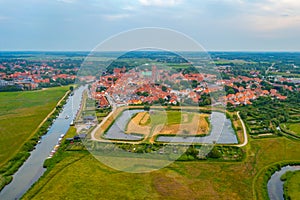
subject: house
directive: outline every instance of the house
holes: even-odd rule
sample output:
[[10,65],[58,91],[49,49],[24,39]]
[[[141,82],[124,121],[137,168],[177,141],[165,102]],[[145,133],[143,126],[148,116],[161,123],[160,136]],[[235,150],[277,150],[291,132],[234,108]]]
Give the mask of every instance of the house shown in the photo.
[[74,140],[82,140],[86,138],[87,136],[87,134],[82,134],[84,133],[80,134],[79,134],[73,137]]
[[177,100],[173,98],[169,101],[169,104],[177,105]]
[[105,108],[110,107],[110,105],[106,97],[102,95],[103,96],[100,96],[98,103],[99,103],[98,106],[98,108]]
[[96,121],[96,117],[94,116],[87,116],[83,117],[84,124],[85,123],[93,121]]

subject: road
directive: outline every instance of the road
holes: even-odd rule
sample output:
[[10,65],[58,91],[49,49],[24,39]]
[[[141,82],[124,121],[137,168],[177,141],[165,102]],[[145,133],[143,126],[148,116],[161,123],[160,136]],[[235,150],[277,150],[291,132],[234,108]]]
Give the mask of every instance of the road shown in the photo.
[[248,144],[248,140],[246,128],[244,123],[239,114],[239,112],[238,110],[237,115],[238,117],[241,122],[243,130],[244,138],[244,142],[241,144],[235,145],[238,147],[243,147],[247,145]]
[[266,70],[265,74],[268,75],[269,72],[271,68],[273,68],[275,65],[275,63],[271,63],[273,64]]
[[[117,106],[115,102],[113,100],[109,95],[106,95],[106,97],[110,104],[112,108],[112,111],[103,119],[101,123],[97,125],[97,126],[91,133],[91,139],[94,140],[98,141],[102,141],[102,139],[96,138],[95,135],[96,133],[105,122],[113,115],[117,108]],[[107,141],[106,139],[105,141]]]

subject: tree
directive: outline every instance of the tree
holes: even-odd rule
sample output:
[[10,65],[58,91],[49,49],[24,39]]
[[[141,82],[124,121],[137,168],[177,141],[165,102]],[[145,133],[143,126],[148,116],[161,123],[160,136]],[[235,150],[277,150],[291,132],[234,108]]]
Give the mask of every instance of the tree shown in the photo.
[[233,88],[231,88],[227,91],[227,95],[230,94],[235,94],[235,92]]
[[234,105],[230,102],[227,103],[227,108],[230,112],[234,111]]
[[70,86],[69,88],[71,92],[74,90],[74,86]]
[[199,83],[195,80],[192,80],[192,88],[197,88],[198,84]]
[[145,111],[149,111],[150,110],[150,106],[149,105],[145,105],[144,108]]
[[256,89],[257,87],[257,85],[256,84],[252,84],[251,87],[251,89]]
[[218,147],[213,147],[212,151],[208,154],[208,157],[213,158],[220,158],[222,155],[217,148]]

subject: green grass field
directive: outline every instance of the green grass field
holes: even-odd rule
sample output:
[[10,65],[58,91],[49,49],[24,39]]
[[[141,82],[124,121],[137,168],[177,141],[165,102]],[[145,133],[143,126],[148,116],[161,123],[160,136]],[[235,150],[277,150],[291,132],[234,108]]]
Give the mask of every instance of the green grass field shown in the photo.
[[287,124],[288,131],[289,130],[293,132],[298,135],[300,135],[300,123],[291,123]]
[[165,112],[159,111],[154,111],[154,113],[150,113],[150,117],[151,116],[148,121],[145,125],[147,125],[151,124],[151,127],[154,127],[161,124],[170,125],[183,123],[183,115],[187,114],[188,119],[186,123],[191,122],[192,118],[193,118],[194,114],[185,112],[175,111],[169,111]]
[[293,172],[288,174],[290,174],[285,183],[284,184],[284,191],[285,199],[289,199],[294,200],[299,199],[300,195],[300,171],[297,171]]
[[44,90],[35,91],[19,92],[0,92],[0,144],[1,148],[0,157],[0,167],[15,154],[32,134],[34,131],[43,120],[51,111],[55,107],[57,103],[63,96],[69,88],[67,85],[66,87],[62,87],[52,88]]
[[[300,155],[299,142],[283,138],[276,138],[260,139],[254,140],[250,139],[250,143],[244,148],[247,152],[247,156],[242,162],[217,162],[211,161],[175,162],[169,166],[154,172],[139,174],[133,174],[117,171],[102,164],[86,151],[67,151],[61,154],[61,161],[57,164],[53,165],[43,178],[38,181],[30,191],[26,194],[24,199],[215,199],[254,199],[254,193],[260,194],[264,189],[261,185],[263,180],[259,173],[267,166],[279,161],[300,160]],[[264,199],[259,194],[256,199]]]

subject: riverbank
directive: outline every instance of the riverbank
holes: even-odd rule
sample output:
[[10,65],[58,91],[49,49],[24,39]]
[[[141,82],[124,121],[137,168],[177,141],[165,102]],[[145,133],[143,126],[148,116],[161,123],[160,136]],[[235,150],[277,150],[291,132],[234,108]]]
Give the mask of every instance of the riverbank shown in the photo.
[[28,158],[30,156],[30,152],[33,150],[40,139],[41,136],[47,133],[47,129],[49,128],[60,111],[65,103],[70,91],[67,91],[61,99],[57,102],[55,106],[51,111],[42,121],[35,129],[29,137],[10,160],[7,161],[0,169],[0,191],[8,184],[12,181],[13,177],[12,177],[15,172],[19,169]]
[[[299,169],[296,171],[292,171],[294,172],[289,171],[284,174],[281,178],[282,181],[284,181],[283,188],[284,195],[284,199],[291,200],[296,199],[300,197],[300,192],[299,188],[300,180],[300,169]],[[298,167],[300,168],[300,166]]]
[[[45,160],[50,156],[55,148],[55,151],[61,143],[61,139],[68,130],[75,116],[79,109],[81,101],[82,93],[85,87],[80,87],[74,91],[74,94],[70,96],[63,107],[59,105],[62,109],[54,121],[50,128],[47,128],[47,134],[42,136],[39,143],[35,146],[34,150],[30,152],[30,156],[18,170],[13,176],[12,182],[5,187],[0,193],[0,199],[17,199],[21,198],[24,193],[43,175],[46,170],[43,165]],[[60,102],[63,103],[64,101]]]
[[274,173],[281,170],[281,168],[288,166],[293,166],[300,165],[300,160],[292,160],[290,161],[282,161],[270,164],[271,165],[266,166],[262,169],[257,174],[254,179],[253,184],[253,194],[255,198],[253,199],[260,199],[264,200],[266,199],[270,199],[269,194],[268,188],[267,186],[269,181]]

